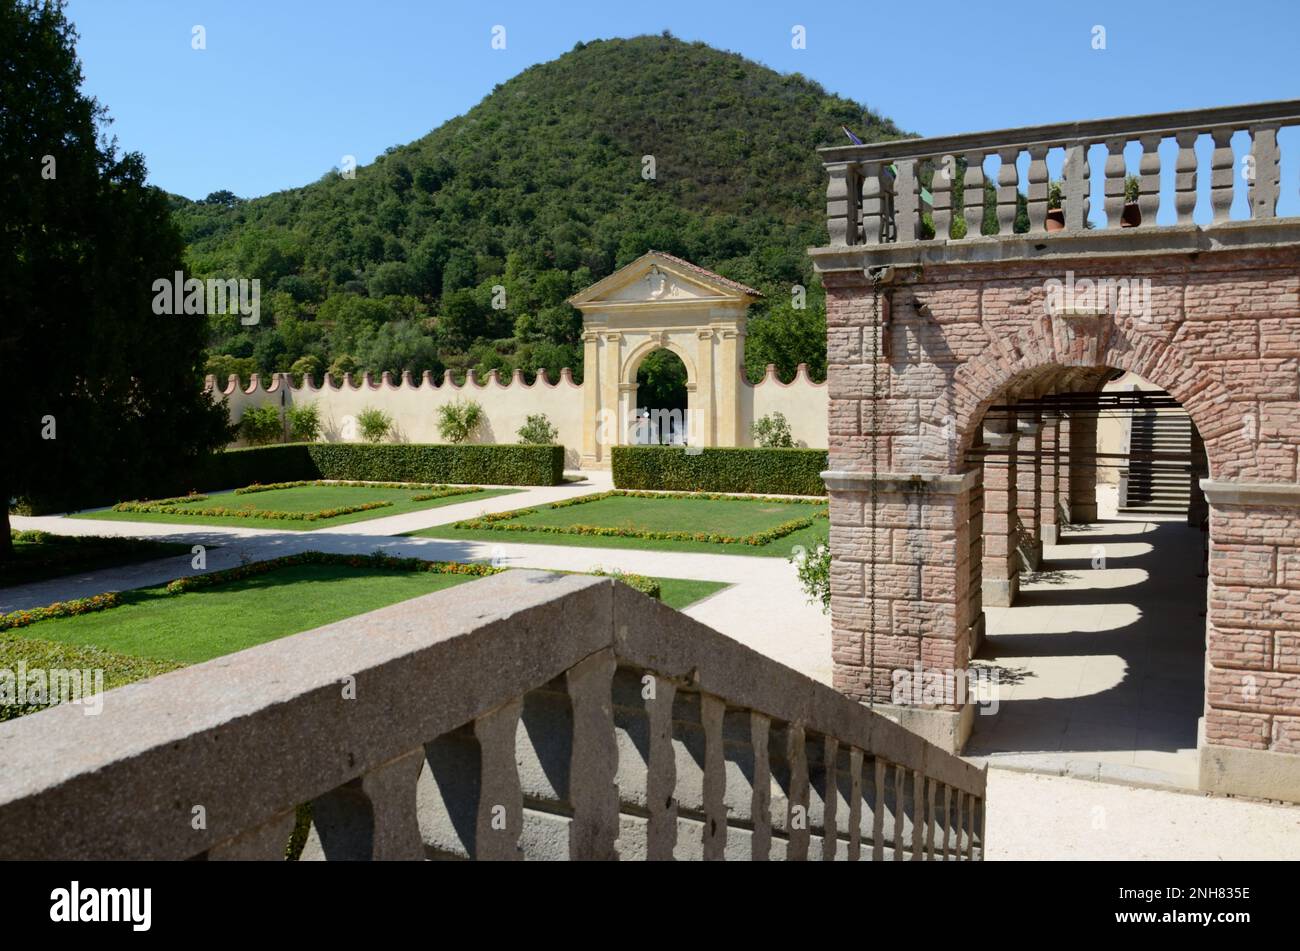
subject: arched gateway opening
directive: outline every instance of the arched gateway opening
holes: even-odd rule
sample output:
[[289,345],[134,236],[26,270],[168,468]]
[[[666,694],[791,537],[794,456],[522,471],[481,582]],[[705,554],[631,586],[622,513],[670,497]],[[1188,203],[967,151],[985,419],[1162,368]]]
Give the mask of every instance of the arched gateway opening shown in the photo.
[[688,370],[682,359],[667,348],[657,348],[646,354],[635,371],[634,428],[631,443],[643,445],[683,445],[687,440],[689,424],[688,403]]

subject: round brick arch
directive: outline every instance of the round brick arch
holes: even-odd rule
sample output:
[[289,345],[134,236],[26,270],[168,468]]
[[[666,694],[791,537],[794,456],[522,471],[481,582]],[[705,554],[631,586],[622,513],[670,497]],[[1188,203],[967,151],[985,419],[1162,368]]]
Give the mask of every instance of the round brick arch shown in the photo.
[[[976,439],[988,408],[1013,393],[1044,395],[1052,392],[1099,391],[1111,369],[1131,372],[1168,392],[1185,409],[1204,442],[1211,478],[1238,476],[1254,453],[1225,384],[1213,375],[1199,370],[1177,343],[1168,342],[1175,334],[1136,330],[1107,317],[1090,316],[1082,318],[1043,318],[1000,339],[998,344],[954,370],[951,393],[957,448],[955,463],[964,458]],[[1104,371],[1091,376],[1078,370]]]

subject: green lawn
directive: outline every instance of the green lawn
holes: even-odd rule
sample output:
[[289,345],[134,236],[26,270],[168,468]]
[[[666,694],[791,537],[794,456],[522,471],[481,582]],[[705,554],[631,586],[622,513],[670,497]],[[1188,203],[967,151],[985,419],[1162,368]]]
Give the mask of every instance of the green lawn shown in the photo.
[[662,602],[672,608],[680,610],[731,585],[721,582],[666,578],[656,578],[660,585]]
[[64,536],[38,531],[13,531],[14,559],[0,563],[0,587],[33,582],[172,556],[190,555],[190,544],[115,537],[83,536]]
[[[469,575],[345,566],[308,564],[291,566],[202,589],[172,595],[162,586],[121,593],[123,605],[98,612],[45,620],[0,635],[0,668],[13,667],[10,650],[31,650],[15,641],[34,640],[75,648],[87,646],[113,654],[185,665],[199,662],[476,579]],[[655,579],[661,583],[662,601],[679,609],[728,586],[724,583],[681,579]]]
[[[662,497],[616,496],[555,508],[544,507],[497,523],[522,527],[522,531],[487,528],[461,528],[445,525],[408,533],[415,536],[505,543],[529,543],[601,548],[641,549],[782,557],[788,557],[797,545],[809,550],[827,539],[830,525],[826,518],[813,518],[813,524],[761,545],[571,533],[554,533],[554,529],[577,525],[650,532],[706,532],[739,537],[772,530],[782,523],[826,513],[825,507],[763,500]],[[551,528],[552,532],[526,530],[531,526]]]
[[15,630],[12,634],[72,645],[90,645],[119,654],[192,664],[472,580],[474,576],[317,565],[297,565],[209,588],[171,595],[162,587],[123,592],[123,606],[83,615],[46,620]]
[[72,517],[81,518],[196,525],[210,525],[304,531],[352,523],[454,504],[478,502],[498,496],[523,491],[516,489],[484,489],[437,499],[414,501],[413,497],[429,493],[428,489],[419,489],[309,485],[244,494],[230,492],[209,494],[206,501],[178,503],[196,509],[219,507],[277,512],[311,512],[348,507],[374,502],[391,502],[387,506],[311,521],[238,516],[214,516],[97,510],[78,513]]

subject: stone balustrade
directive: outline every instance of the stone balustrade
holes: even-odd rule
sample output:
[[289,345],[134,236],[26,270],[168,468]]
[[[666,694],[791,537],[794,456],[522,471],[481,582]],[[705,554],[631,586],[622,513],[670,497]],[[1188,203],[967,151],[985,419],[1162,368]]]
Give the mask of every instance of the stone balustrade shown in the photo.
[[299,804],[311,803],[313,820],[302,858],[337,859],[982,859],[985,773],[833,690],[609,579],[514,571],[395,605],[107,693],[98,717],[67,703],[0,726],[0,859],[277,859],[283,856]]
[[[1028,127],[1006,130],[820,149],[828,173],[827,222],[831,249],[933,240],[923,219],[931,218],[934,237],[951,241],[979,241],[985,213],[985,175],[994,186],[998,238],[1010,238],[1023,194],[1028,214],[1028,237],[1036,239],[1049,234],[1049,152],[1062,151],[1060,192],[1065,234],[1084,232],[1093,188],[1089,149],[1103,145],[1107,154],[1102,168],[1105,224],[1094,224],[1097,230],[1119,229],[1128,175],[1138,177],[1139,232],[1156,231],[1164,176],[1173,176],[1171,192],[1177,226],[1191,226],[1198,196],[1198,176],[1208,176],[1211,225],[1228,222],[1237,188],[1245,188],[1250,221],[1275,218],[1280,189],[1279,128],[1300,124],[1300,99],[1238,106]],[[1207,135],[1214,145],[1206,168],[1198,158],[1196,141]],[[1177,143],[1173,167],[1163,166],[1159,148],[1167,139]],[[1249,149],[1242,156],[1234,154],[1232,137],[1242,131],[1249,137]],[[1130,143],[1140,143],[1141,152],[1136,169],[1126,165],[1125,150]],[[953,195],[964,163],[962,203]],[[1027,174],[1022,182],[1018,162],[1027,155]],[[964,220],[964,233],[953,225],[958,213]]]

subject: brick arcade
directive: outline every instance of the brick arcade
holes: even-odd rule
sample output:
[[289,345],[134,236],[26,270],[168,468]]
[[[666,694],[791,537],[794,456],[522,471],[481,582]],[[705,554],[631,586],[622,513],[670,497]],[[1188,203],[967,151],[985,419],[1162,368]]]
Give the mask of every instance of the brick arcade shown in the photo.
[[[1298,121],[1296,103],[1129,119],[1120,130],[1101,122],[826,150],[830,246],[811,250],[827,292],[834,685],[951,749],[959,750],[971,730],[971,705],[891,706],[892,673],[901,668],[964,669],[984,634],[984,606],[1015,604],[1020,574],[1066,524],[1096,519],[1096,413],[1070,411],[1068,399],[1086,400],[1120,371],[1133,372],[1170,394],[1193,422],[1206,469],[1196,474],[1209,517],[1205,699],[1198,743],[1202,789],[1300,801],[1300,333],[1300,222],[1276,216],[1276,124]],[[1142,142],[1142,228],[1086,228],[1090,147],[1108,148],[1104,183],[1106,220],[1118,221],[1124,176],[1123,146],[1131,139]],[[947,152],[965,156],[966,237],[925,240],[922,214],[929,214],[939,234],[949,234],[954,186],[935,177],[927,194],[921,170]],[[1231,221],[1235,159],[1223,128],[1249,129],[1261,177],[1244,188],[1250,219]],[[1046,232],[1047,154],[1054,147],[1065,152],[1066,231]],[[1177,137],[1176,223],[1157,225],[1161,172],[1156,148],[1163,137]],[[1197,160],[1191,126],[1214,138],[1210,195],[1213,222],[1194,223]],[[996,157],[998,234],[979,236],[985,160]],[[1081,306],[1058,293],[1065,280],[1139,288],[1143,293],[1100,295]],[[1029,233],[1012,232],[1021,152],[1029,153]]]

